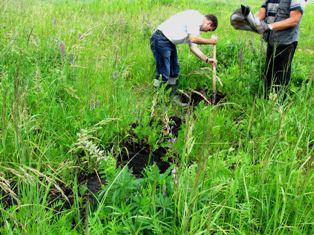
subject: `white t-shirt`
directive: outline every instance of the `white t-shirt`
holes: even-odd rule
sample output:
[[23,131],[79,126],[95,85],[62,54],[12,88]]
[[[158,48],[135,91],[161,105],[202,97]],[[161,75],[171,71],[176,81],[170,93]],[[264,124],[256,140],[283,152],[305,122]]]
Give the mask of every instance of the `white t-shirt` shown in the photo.
[[188,38],[189,35],[194,36],[199,36],[200,34],[200,28],[202,24],[205,17],[204,15],[199,12],[195,10],[188,10],[181,12],[174,15],[158,26],[157,29],[161,31],[172,43],[176,44],[189,43]]

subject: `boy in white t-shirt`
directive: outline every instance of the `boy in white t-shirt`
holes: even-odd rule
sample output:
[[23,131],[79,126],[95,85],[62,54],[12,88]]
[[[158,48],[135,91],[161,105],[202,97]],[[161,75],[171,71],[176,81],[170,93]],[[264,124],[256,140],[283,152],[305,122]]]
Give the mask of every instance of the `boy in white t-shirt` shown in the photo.
[[217,42],[217,37],[212,35],[211,39],[199,37],[200,33],[203,32],[214,31],[218,25],[218,21],[216,16],[211,14],[204,15],[195,10],[186,10],[172,16],[157,27],[157,29],[153,34],[150,41],[151,43],[151,47],[156,63],[156,77],[154,81],[154,86],[159,87],[161,83],[165,83],[174,89],[179,75],[179,67],[176,46],[178,44],[189,44],[190,51],[203,61],[216,67],[216,60],[207,57],[197,46],[197,44],[210,44],[215,45]]

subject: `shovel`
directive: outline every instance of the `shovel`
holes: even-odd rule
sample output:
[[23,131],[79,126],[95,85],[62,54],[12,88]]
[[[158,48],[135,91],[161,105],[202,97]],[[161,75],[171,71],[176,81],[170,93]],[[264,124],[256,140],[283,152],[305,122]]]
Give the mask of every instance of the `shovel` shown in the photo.
[[[212,82],[213,92],[213,96],[212,103],[216,104],[217,88],[216,89],[217,79],[221,86],[223,85],[220,79],[217,75],[217,69],[216,71],[217,66],[216,68],[217,64],[216,66],[213,66],[213,78]],[[216,60],[216,45],[213,45],[213,59]]]
[[[213,98],[212,102],[215,103],[216,101],[217,90],[216,87],[216,78],[217,80],[216,76],[217,77],[216,73],[217,73],[216,69],[216,65],[214,66],[213,67],[213,78],[212,82],[213,92]],[[213,59],[216,60],[216,45],[213,45]]]

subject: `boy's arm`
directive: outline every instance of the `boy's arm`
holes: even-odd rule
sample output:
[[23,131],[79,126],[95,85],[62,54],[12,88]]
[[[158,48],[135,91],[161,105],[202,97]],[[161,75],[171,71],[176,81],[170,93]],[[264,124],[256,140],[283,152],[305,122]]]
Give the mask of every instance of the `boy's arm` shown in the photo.
[[194,44],[190,44],[190,51],[195,55],[201,60],[209,64],[212,64],[213,65],[217,63],[216,61],[211,58],[209,58]]
[[217,38],[216,36],[212,36],[209,40],[208,38],[197,37],[190,35],[189,36],[189,42],[191,43],[198,44],[202,45],[200,44],[208,44],[215,45],[217,42]]

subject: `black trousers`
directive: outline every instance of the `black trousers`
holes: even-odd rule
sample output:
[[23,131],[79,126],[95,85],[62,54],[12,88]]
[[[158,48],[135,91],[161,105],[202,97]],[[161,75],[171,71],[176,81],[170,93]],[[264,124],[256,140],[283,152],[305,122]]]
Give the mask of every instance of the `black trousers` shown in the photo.
[[293,42],[292,44],[271,46],[272,45],[268,44],[267,49],[266,66],[265,70],[264,87],[265,97],[268,97],[269,92],[273,90],[277,93],[285,90],[290,81],[291,77],[291,65],[295,51],[297,47],[298,42]]

